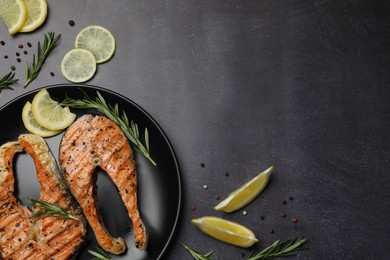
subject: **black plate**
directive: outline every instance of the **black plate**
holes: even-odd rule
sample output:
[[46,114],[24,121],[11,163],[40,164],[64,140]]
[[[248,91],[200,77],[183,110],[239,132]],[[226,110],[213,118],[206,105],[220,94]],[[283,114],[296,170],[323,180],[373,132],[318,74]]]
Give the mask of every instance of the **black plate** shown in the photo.
[[[60,102],[67,96],[74,98],[82,98],[83,94],[80,88],[92,98],[96,97],[96,91],[100,92],[108,103],[113,104],[118,103],[120,109],[124,109],[130,120],[137,123],[141,133],[146,126],[149,132],[150,140],[150,152],[152,157],[157,163],[156,167],[141,155],[134,151],[134,157],[137,165],[138,179],[138,196],[140,213],[149,233],[149,244],[147,249],[144,253],[136,249],[133,242],[131,222],[114,185],[103,172],[98,170],[97,191],[103,220],[110,233],[114,236],[122,236],[126,241],[128,249],[124,255],[118,256],[112,258],[135,259],[159,259],[166,249],[172,237],[178,220],[181,202],[181,187],[179,166],[173,150],[165,134],[152,117],[139,106],[127,98],[112,91],[99,87],[84,85],[65,84],[46,87],[52,98]],[[0,128],[0,144],[17,139],[20,134],[27,133],[21,118],[22,109],[26,101],[32,101],[33,97],[41,89],[37,89],[17,98],[0,108],[0,117],[2,121]],[[31,158],[26,154],[20,154],[15,157],[16,195],[19,199],[26,198],[39,198],[39,186],[35,172],[35,168]],[[93,257],[86,250],[96,251],[97,244],[92,231],[88,229],[87,242],[77,259],[90,259]],[[58,163],[58,150],[62,134],[45,139]],[[96,110],[71,109],[79,116],[88,113],[98,114]]]

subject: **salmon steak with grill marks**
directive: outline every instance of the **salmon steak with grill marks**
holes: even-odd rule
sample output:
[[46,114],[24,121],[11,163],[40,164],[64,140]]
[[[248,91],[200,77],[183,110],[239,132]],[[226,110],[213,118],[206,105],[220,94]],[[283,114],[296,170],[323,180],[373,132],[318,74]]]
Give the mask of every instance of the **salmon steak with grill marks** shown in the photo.
[[[20,136],[18,141],[5,143],[0,148],[0,259],[12,260],[10,259],[37,259],[41,260],[50,259],[68,259],[75,257],[80,248],[84,243],[84,237],[86,233],[86,223],[81,210],[77,203],[71,195],[62,179],[55,160],[45,142],[42,138],[35,135],[26,134]],[[31,218],[32,215],[41,209],[38,207],[32,210],[20,204],[14,194],[15,188],[15,178],[13,168],[13,161],[15,154],[26,151],[33,159],[36,168],[37,178],[40,184],[40,195],[39,200],[58,205],[64,209],[75,218],[60,218],[57,216],[47,216],[37,219]]]
[[140,217],[137,202],[137,187],[136,168],[131,148],[127,138],[118,125],[106,117],[88,114],[81,117],[74,122],[66,131],[61,141],[60,148],[60,163],[64,177],[68,184],[73,195],[79,203],[86,217],[88,222],[93,230],[98,243],[104,250],[116,254],[122,254],[126,249],[126,245],[124,239],[120,237],[112,237],[104,225],[99,209],[96,193],[96,167],[99,167],[106,173],[116,186],[133,225],[134,239],[135,246],[140,250],[146,250],[148,238],[146,229]]

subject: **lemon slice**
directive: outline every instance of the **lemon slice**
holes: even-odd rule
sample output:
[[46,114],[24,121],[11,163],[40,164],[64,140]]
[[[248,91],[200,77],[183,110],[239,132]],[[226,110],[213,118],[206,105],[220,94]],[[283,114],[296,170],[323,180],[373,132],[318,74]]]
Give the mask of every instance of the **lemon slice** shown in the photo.
[[231,244],[237,246],[247,248],[251,246],[258,241],[254,234],[251,230],[240,224],[220,218],[216,217],[208,216],[197,218],[198,219],[192,219],[192,223],[205,233],[214,238],[223,242]]
[[72,82],[79,83],[87,81],[93,77],[97,69],[96,60],[94,56],[90,51],[82,49],[72,49],[64,55],[61,64],[61,71],[64,77],[68,80]]
[[0,0],[0,18],[3,20],[7,27],[10,35],[14,35],[15,33],[19,32],[25,23],[27,16],[27,10],[23,0]]
[[75,48],[79,48],[88,50],[92,52],[95,57],[98,64],[108,61],[113,55],[115,51],[116,46],[115,39],[111,32],[107,29],[101,26],[95,25],[90,25],[81,30],[77,35],[75,41]]
[[265,188],[268,182],[270,177],[274,170],[274,166],[272,166],[263,172],[262,172],[252,179],[236,190],[229,194],[229,196],[218,204],[214,209],[217,210],[221,210],[229,213],[239,209],[245,206],[255,199]]
[[42,126],[50,130],[62,130],[69,126],[75,119],[76,115],[70,112],[69,107],[63,107],[57,102],[52,99],[46,89],[43,89],[37,93],[33,99],[31,108],[33,116],[38,123]]
[[25,126],[27,130],[36,135],[43,137],[48,137],[53,136],[61,132],[61,130],[53,131],[45,128],[38,124],[38,123],[34,118],[31,109],[31,103],[27,102],[23,108],[22,115],[22,119]]
[[20,32],[29,32],[33,31],[42,25],[43,23],[46,19],[47,13],[47,9],[48,9],[46,0],[24,0],[25,5],[27,8],[27,17],[26,21],[24,25],[21,29]]

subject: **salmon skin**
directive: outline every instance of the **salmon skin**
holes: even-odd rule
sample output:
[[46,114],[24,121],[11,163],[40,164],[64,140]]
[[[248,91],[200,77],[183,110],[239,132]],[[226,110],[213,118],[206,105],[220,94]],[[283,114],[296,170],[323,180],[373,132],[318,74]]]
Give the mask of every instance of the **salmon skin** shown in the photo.
[[137,204],[137,186],[136,169],[131,147],[126,137],[118,125],[106,117],[87,114],[81,117],[77,120],[68,128],[63,137],[60,146],[60,163],[64,176],[72,193],[80,205],[89,223],[93,230],[99,245],[105,250],[114,254],[122,254],[126,249],[126,245],[123,238],[115,238],[110,235],[105,227],[100,215],[96,192],[96,179],[94,175],[96,167],[99,167],[106,172],[118,189],[133,225],[134,239],[135,246],[140,250],[145,250],[147,246],[148,237],[146,229],[140,217]]
[[[6,143],[0,147],[0,251],[1,255],[0,259],[38,259],[42,260],[47,259],[69,259],[75,256],[84,242],[83,238],[86,233],[86,223],[81,210],[69,192],[61,176],[55,160],[45,142],[42,138],[35,135],[26,134],[20,136],[18,141]],[[40,184],[40,195],[39,199],[53,204],[57,204],[78,219],[60,218],[53,216],[47,216],[39,219],[29,218],[33,213],[40,209],[36,208],[32,211],[28,208],[18,203],[17,199],[14,195],[15,186],[14,188],[15,181],[13,169],[13,159],[15,154],[25,150],[33,159],[36,169],[38,180]]]

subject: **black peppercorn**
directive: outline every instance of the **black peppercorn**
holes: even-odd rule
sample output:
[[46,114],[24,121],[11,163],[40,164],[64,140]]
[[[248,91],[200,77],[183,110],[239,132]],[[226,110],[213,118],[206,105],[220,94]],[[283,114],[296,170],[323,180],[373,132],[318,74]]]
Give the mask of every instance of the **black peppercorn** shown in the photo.
[[69,25],[73,27],[75,24],[76,23],[72,20],[70,20],[69,23]]

